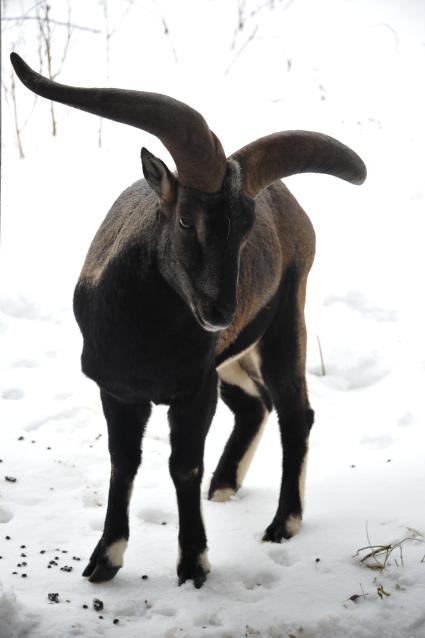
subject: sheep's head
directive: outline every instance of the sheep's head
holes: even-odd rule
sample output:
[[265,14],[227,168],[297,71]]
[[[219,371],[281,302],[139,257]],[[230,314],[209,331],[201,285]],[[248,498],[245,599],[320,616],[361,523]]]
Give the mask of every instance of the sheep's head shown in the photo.
[[166,279],[186,301],[200,325],[206,330],[213,332],[228,327],[232,321],[236,310],[240,253],[253,225],[255,216],[255,200],[242,192],[239,165],[229,160],[221,188],[217,193],[207,193],[181,185],[164,163],[142,148],[143,171],[146,179],[158,196],[158,207],[161,215],[163,232],[160,250],[159,268]]

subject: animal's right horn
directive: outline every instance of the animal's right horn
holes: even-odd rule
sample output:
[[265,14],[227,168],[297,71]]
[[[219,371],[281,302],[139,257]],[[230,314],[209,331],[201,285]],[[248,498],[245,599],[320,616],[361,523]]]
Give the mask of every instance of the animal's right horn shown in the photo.
[[220,141],[210,129],[202,116],[195,110],[183,103],[162,94],[107,88],[81,88],[59,84],[44,77],[32,70],[17,53],[11,53],[11,61],[16,73],[25,86],[35,93],[45,98],[68,105],[99,116],[142,129],[158,137],[169,151],[176,164],[180,182],[185,186],[207,192],[217,192],[221,187],[226,169],[226,158]]

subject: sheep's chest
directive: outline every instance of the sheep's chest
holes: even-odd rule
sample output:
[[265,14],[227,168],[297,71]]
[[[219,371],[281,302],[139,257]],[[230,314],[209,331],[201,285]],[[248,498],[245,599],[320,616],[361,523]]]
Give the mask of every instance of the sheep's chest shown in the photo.
[[94,292],[78,285],[75,293],[74,304],[75,315],[83,336],[82,368],[84,373],[91,378],[104,390],[126,402],[137,402],[145,400],[169,404],[179,396],[187,393],[199,382],[203,375],[214,363],[215,337],[200,327],[183,301],[168,289],[164,300],[164,291],[159,285],[154,295],[133,294],[130,287],[117,291],[111,288]]

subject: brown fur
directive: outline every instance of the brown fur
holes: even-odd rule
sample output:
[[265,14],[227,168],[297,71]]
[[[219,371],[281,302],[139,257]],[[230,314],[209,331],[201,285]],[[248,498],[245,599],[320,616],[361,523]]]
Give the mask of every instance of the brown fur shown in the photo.
[[[290,265],[295,265],[304,282],[302,286],[305,295],[306,278],[314,259],[315,249],[315,234],[309,218],[282,182],[275,182],[256,197],[256,221],[252,232],[242,250],[238,286],[238,302],[236,316],[230,327],[219,334],[216,352],[217,356],[233,343],[243,329],[273,297],[282,279],[285,269]],[[303,301],[300,307],[304,307]]]

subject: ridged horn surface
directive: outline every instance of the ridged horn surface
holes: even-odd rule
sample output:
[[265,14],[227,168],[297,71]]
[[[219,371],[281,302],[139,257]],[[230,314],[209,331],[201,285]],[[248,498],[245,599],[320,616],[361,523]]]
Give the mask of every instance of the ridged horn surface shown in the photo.
[[28,89],[45,98],[118,122],[130,125],[148,132],[159,138],[175,160],[180,182],[185,186],[207,192],[217,192],[221,187],[226,169],[226,158],[220,141],[210,129],[202,116],[188,105],[164,95],[146,92],[108,88],[82,88],[64,85],[48,79],[33,71],[17,53],[11,53],[11,62],[18,77]]
[[324,173],[335,176],[355,184],[362,184],[366,177],[366,167],[360,157],[351,149],[337,140],[321,133],[307,131],[295,130],[281,132],[265,136],[242,148],[232,155],[230,159],[237,161],[241,167],[243,191],[253,197],[275,180],[299,173],[310,172]]

